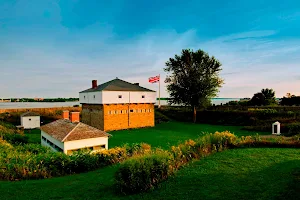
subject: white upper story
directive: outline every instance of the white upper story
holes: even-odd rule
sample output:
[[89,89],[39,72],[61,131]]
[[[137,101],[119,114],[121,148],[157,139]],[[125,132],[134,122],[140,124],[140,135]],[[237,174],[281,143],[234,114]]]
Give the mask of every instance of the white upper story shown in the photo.
[[92,88],[86,90],[79,93],[79,99],[81,104],[115,104],[138,103],[156,103],[156,92],[140,86],[137,83],[133,84],[127,82],[119,79],[115,79],[98,86],[96,81],[93,81]]

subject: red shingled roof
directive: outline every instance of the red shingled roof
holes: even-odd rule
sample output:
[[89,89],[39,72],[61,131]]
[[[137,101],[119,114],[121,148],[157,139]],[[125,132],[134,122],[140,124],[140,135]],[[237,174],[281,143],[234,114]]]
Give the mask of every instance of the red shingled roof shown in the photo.
[[54,138],[62,142],[69,141],[87,139],[92,138],[103,137],[107,137],[111,136],[111,135],[103,131],[80,122],[78,123],[73,123],[69,120],[61,119],[48,124],[41,126],[41,130],[43,131]]

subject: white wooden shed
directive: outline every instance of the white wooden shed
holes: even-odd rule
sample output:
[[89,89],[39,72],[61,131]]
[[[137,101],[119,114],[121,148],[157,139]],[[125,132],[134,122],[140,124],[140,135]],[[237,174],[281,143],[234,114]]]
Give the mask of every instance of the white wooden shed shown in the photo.
[[40,115],[36,113],[32,112],[26,112],[21,115],[21,126],[25,129],[31,129],[40,128]]

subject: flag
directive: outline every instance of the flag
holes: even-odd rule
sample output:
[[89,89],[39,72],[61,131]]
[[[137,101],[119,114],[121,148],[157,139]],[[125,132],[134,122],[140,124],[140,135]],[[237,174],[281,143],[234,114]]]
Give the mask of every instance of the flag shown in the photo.
[[160,81],[160,76],[158,75],[159,76],[151,77],[149,79],[150,84],[151,83],[155,83],[159,81]]

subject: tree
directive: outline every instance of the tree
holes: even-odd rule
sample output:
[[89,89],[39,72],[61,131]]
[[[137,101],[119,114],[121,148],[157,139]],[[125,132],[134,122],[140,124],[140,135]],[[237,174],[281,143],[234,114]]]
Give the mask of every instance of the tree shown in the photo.
[[266,104],[266,100],[265,95],[261,92],[259,93],[254,94],[254,95],[250,101],[251,105],[259,106],[264,105]]
[[191,106],[194,111],[193,117],[193,121],[196,122],[196,112],[197,108],[206,106],[211,103],[210,99],[216,96],[219,90],[223,83],[223,79],[219,78],[219,73],[221,70],[221,63],[215,58],[212,56],[211,58],[207,53],[202,50],[198,50],[195,52],[189,49],[185,49],[181,51],[181,55],[175,55],[175,58],[169,58],[169,61],[166,62],[166,68],[163,69],[168,73],[168,75],[165,81],[168,85],[167,84],[167,89],[169,93],[171,98],[169,101],[170,104],[183,104],[187,106]]
[[265,105],[268,105],[276,103],[275,91],[273,89],[265,88],[267,89],[262,89],[261,92],[265,97]]

